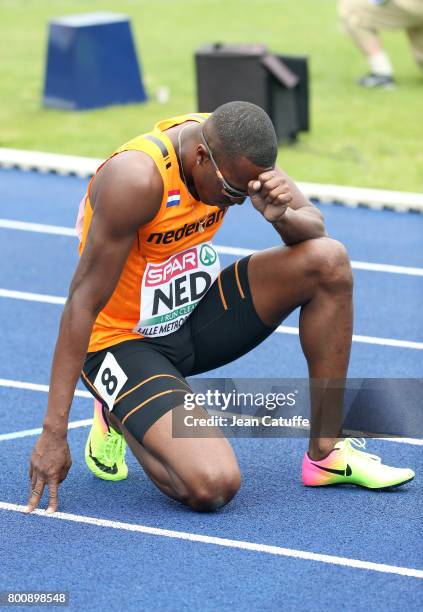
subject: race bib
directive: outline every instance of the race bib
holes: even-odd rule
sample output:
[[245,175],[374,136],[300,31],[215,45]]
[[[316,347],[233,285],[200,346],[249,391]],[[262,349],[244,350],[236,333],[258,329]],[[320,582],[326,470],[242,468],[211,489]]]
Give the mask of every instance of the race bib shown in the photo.
[[94,386],[111,411],[113,411],[114,403],[120,391],[126,382],[128,378],[120,366],[112,353],[107,352],[94,382]]
[[150,337],[167,335],[177,330],[183,323],[209,289],[217,277],[220,270],[220,264],[217,252],[209,241],[178,253],[161,263],[148,263],[143,276],[141,291],[141,297],[140,320],[132,331]]

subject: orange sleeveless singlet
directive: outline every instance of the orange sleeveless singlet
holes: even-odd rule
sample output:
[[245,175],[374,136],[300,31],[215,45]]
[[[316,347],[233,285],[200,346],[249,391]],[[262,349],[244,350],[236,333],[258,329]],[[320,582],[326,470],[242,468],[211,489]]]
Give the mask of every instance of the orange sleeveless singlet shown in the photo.
[[[117,285],[108,303],[99,314],[94,324],[87,352],[97,351],[129,339],[167,335],[180,327],[215,280],[220,270],[218,254],[211,243],[211,239],[222,223],[226,211],[194,201],[181,178],[175,151],[164,130],[187,121],[203,122],[209,114],[193,114],[175,117],[159,122],[151,132],[137,137],[120,147],[97,171],[113,156],[126,150],[139,150],[150,156],[155,162],[163,180],[163,197],[159,211],[151,222],[139,228]],[[89,196],[91,182],[83,206],[82,233],[79,245],[79,254],[83,253],[93,214]]]

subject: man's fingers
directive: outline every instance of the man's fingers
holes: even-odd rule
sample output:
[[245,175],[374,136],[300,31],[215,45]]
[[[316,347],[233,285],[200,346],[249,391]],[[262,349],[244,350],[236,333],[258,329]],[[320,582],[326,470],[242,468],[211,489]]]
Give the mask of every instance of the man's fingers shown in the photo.
[[248,183],[248,188],[250,193],[254,194],[258,192],[261,189],[262,185],[260,181],[256,180],[253,180]]
[[258,178],[261,182],[265,182],[274,178],[278,176],[278,175],[277,171],[273,170],[269,170],[262,173],[258,176]]
[[32,485],[32,489],[30,495],[27,508],[26,507],[26,512],[31,512],[37,507],[42,496],[44,491],[45,485],[44,480],[39,477],[35,480],[35,485]]
[[287,187],[286,186],[283,182],[282,184],[279,177],[275,177],[277,178],[274,178],[264,182],[262,180],[263,190],[268,192],[269,193],[273,190],[280,188],[284,189]]
[[277,198],[280,203],[287,203],[291,202],[292,198],[292,196],[291,192],[286,193],[280,194],[279,195]]
[[280,179],[278,178],[273,178],[266,181],[262,180],[254,180],[249,182],[250,190],[254,193],[261,192],[261,195],[266,195],[271,191],[281,186]]
[[48,483],[49,495],[49,499],[48,504],[47,513],[52,513],[56,511],[57,510],[58,498],[58,493],[59,483],[57,482],[50,482]]
[[292,194],[288,189],[281,186],[277,186],[277,187],[268,192],[266,199],[269,203],[272,202],[290,201],[292,198]]
[[262,177],[264,175],[260,175],[259,180],[254,181],[250,181],[249,186],[250,190],[253,194],[259,192],[261,197],[274,199],[281,193],[290,193],[290,188],[286,181],[279,176],[272,176],[267,180],[263,180]]

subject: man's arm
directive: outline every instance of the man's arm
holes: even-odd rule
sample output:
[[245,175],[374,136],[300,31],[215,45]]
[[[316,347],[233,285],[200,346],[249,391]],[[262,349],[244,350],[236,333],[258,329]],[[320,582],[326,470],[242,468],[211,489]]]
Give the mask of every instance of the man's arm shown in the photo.
[[313,238],[319,238],[327,235],[321,213],[300,191],[293,181],[279,167],[274,170],[265,172],[258,176],[258,180],[249,182],[249,192],[253,205],[274,227],[288,246]]
[[71,463],[67,439],[68,417],[75,389],[84,361],[93,325],[98,314],[110,298],[117,284],[139,227],[152,220],[159,209],[163,191],[162,179],[153,161],[143,153],[137,152],[123,153],[109,161],[95,178],[91,194],[94,212],[85,247],[71,283],[69,294],[62,316],[52,366],[48,404],[43,426],[43,431],[34,448],[31,459],[30,474],[32,492],[28,504],[28,512],[37,506],[46,484],[49,489],[49,511],[56,511],[58,485],[65,479]]

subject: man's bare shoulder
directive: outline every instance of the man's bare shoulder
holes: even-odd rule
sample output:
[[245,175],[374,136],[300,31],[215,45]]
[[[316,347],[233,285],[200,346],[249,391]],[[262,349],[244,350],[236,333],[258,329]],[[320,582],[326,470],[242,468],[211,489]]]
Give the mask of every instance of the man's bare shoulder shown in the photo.
[[122,152],[110,159],[96,175],[90,190],[90,201],[94,210],[98,206],[117,209],[122,213],[137,217],[140,216],[141,223],[146,223],[153,219],[159,210],[163,195],[163,181],[159,171],[153,159],[143,152],[131,150]]

